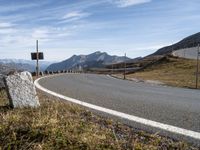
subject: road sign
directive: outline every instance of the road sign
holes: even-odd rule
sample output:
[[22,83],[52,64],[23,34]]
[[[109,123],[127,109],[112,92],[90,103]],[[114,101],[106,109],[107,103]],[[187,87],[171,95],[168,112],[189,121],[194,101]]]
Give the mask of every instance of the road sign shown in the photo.
[[[44,56],[42,52],[38,52],[38,59],[40,60],[44,59]],[[37,53],[31,53],[31,56],[32,60],[37,60]]]
[[36,60],[36,76],[39,76],[39,60],[44,59],[44,57],[43,53],[38,51],[38,39],[36,42],[36,52],[32,53],[31,52],[31,56],[32,60]]

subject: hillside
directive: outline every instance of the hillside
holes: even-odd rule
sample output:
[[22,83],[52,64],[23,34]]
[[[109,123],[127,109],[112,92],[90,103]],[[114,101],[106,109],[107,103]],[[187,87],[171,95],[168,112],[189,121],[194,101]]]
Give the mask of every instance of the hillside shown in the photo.
[[196,61],[194,60],[192,60],[181,58],[172,57],[168,56],[160,62],[148,67],[142,71],[137,72],[132,74],[127,75],[127,78],[131,79],[134,78],[141,80],[153,80],[160,81],[166,84],[171,86],[184,87],[191,88],[195,88],[195,81],[196,65]]
[[195,47],[199,44],[197,43],[200,43],[200,32],[198,33],[197,33],[188,37],[185,38],[179,42],[170,46],[167,46],[160,49],[151,55],[163,55],[171,53],[173,51],[185,48]]
[[[61,62],[50,65],[47,69],[49,71],[53,71],[64,70],[78,68],[85,68],[100,67],[104,67],[104,65],[112,63],[123,62],[125,59],[125,58],[123,55],[122,57],[116,56],[111,56],[104,52],[101,52],[97,51],[97,52],[87,55],[74,55],[70,58]],[[127,61],[129,58],[126,58]]]

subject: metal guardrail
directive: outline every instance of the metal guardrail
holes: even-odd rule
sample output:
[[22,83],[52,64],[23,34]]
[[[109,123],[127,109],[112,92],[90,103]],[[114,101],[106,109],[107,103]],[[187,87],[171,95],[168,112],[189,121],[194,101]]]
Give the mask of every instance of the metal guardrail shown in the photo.
[[[49,71],[39,72],[39,74],[40,76],[49,75],[59,74],[64,73],[84,73],[80,71],[67,70],[63,70],[61,71]],[[33,75],[31,76],[37,76],[37,73],[35,72],[30,73]]]

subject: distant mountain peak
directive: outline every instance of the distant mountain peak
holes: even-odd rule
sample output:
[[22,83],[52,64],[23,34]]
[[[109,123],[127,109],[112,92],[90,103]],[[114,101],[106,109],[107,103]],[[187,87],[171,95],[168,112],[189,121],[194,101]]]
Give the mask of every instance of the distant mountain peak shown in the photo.
[[[29,72],[35,71],[35,61],[30,60],[18,59],[0,59],[0,64],[6,65],[11,67],[17,70],[22,70],[31,71]],[[46,68],[51,64],[55,62],[41,61],[40,62],[40,70],[42,70],[42,71],[46,69]]]
[[94,52],[94,54],[101,54],[103,52],[99,51],[95,51],[97,52]]
[[[86,55],[74,55],[68,59],[65,60],[59,63],[53,64],[48,67],[47,70],[51,71],[66,70],[70,69],[75,68],[78,66],[81,66],[83,68],[98,67],[102,67],[106,64],[117,63],[125,61],[125,57],[115,56],[108,55],[106,52],[96,51],[96,52]],[[130,58],[126,58],[126,60],[128,59]]]

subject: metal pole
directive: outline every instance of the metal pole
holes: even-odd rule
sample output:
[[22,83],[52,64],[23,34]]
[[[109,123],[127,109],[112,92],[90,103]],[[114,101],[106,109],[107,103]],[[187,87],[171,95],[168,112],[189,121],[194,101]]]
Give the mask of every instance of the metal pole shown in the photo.
[[111,74],[113,74],[113,63],[112,66],[112,70]]
[[38,39],[36,42],[36,49],[37,57],[36,70],[36,75],[39,76],[39,55],[38,50],[39,52],[38,47]]
[[196,75],[196,89],[198,89],[198,85],[199,77],[199,58],[200,48],[199,50],[200,45],[198,44],[197,57],[197,62]]
[[124,67],[124,81],[126,78],[126,54],[125,52],[125,56]]

